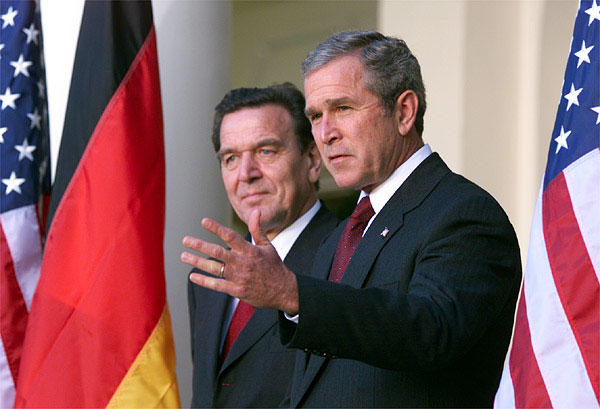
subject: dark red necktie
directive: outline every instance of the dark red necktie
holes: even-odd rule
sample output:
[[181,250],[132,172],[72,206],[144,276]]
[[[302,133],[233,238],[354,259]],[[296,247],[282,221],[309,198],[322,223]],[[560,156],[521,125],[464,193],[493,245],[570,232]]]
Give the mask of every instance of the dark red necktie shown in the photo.
[[361,240],[364,231],[369,221],[375,213],[370,202],[369,196],[363,197],[354,210],[344,229],[336,250],[334,259],[328,280],[335,282],[340,282],[356,248]]
[[237,337],[240,333],[256,309],[257,308],[241,300],[239,302],[232,317],[225,340],[221,356],[221,363],[223,363]]

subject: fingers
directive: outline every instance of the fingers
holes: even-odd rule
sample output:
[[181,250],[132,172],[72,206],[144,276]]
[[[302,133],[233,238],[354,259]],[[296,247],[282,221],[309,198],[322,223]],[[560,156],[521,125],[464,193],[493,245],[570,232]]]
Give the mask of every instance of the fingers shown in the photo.
[[235,296],[235,294],[237,287],[235,284],[228,281],[216,278],[209,277],[202,274],[192,273],[190,276],[190,280],[196,284],[209,289],[217,291],[226,293],[230,295]]
[[184,252],[181,256],[181,260],[186,263],[193,267],[195,267],[206,272],[215,276],[221,276],[221,269],[224,264],[217,260],[213,260],[204,258],[193,254],[188,252]]
[[183,239],[184,246],[188,248],[202,253],[210,257],[226,262],[231,262],[231,253],[220,245],[207,242],[206,241],[188,236]]
[[254,240],[257,245],[262,245],[271,244],[268,238],[260,226],[260,210],[257,209],[252,212],[249,219],[248,225],[249,231]]
[[246,240],[239,235],[233,230],[224,226],[217,222],[213,220],[205,217],[202,221],[202,226],[209,231],[214,234],[221,238],[227,245],[233,249],[239,249],[249,244]]

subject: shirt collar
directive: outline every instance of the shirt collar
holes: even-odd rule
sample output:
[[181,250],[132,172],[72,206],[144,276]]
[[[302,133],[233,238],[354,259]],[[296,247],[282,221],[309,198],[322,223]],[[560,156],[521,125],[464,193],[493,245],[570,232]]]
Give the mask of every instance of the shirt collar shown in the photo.
[[[432,152],[431,147],[427,144],[425,144],[396,169],[383,183],[375,188],[369,195],[372,206],[376,216],[380,212],[389,200],[412,173]],[[358,201],[368,194],[361,190]]]

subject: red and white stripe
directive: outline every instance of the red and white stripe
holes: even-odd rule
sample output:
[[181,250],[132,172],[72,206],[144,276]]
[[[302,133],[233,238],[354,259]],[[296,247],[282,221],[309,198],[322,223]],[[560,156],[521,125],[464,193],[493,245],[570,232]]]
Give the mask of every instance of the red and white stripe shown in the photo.
[[512,348],[508,357],[495,402],[497,408],[553,407],[558,408],[600,408],[600,167],[600,151],[595,149],[570,165],[548,184],[546,191],[538,197],[532,224],[527,264],[517,314]]
[[39,279],[42,255],[42,246],[36,206],[30,205],[5,212],[0,215],[0,368],[0,408],[12,408],[15,397],[15,385],[21,356],[21,352],[28,314],[35,288]]

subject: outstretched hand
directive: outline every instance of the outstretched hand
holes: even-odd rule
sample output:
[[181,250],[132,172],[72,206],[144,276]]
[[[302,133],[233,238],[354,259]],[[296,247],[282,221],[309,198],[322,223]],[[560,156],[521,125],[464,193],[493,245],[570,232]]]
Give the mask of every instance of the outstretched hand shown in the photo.
[[298,293],[296,277],[283,263],[259,224],[260,216],[260,211],[256,210],[251,213],[248,225],[250,233],[254,239],[255,245],[247,241],[231,229],[224,226],[213,220],[206,218],[202,220],[202,226],[209,231],[222,239],[231,249],[226,249],[219,245],[188,236],[183,239],[184,246],[218,260],[212,260],[184,251],[181,256],[182,261],[214,276],[219,276],[224,262],[223,279],[196,273],[190,274],[190,280],[196,284],[210,289],[225,293],[243,300],[257,307],[279,309],[291,315],[296,315],[298,311]]

